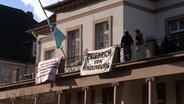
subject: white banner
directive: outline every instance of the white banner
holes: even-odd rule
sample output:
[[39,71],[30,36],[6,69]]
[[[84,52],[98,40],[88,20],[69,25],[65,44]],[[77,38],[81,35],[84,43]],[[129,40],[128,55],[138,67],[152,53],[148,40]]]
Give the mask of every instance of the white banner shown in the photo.
[[115,46],[111,46],[113,47],[110,47],[103,49],[91,51],[88,51],[88,52],[84,58],[84,61],[81,67],[80,71],[80,75],[90,75],[102,73],[108,72],[112,69],[111,68],[112,63],[115,50]]
[[55,78],[59,63],[59,62],[58,58],[56,58],[54,59],[47,60],[45,61],[39,62],[38,67],[37,73],[36,76],[36,84],[39,84],[44,82],[48,80],[53,81],[55,81]]

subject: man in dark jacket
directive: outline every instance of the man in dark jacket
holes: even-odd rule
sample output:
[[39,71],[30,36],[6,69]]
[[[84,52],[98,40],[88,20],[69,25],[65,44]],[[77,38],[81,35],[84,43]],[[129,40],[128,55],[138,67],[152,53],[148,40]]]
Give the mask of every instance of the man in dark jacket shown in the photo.
[[131,52],[131,47],[133,43],[134,42],[132,38],[127,30],[125,30],[124,34],[121,40],[121,48],[123,48],[124,52],[124,60],[127,61],[131,60],[132,50]]

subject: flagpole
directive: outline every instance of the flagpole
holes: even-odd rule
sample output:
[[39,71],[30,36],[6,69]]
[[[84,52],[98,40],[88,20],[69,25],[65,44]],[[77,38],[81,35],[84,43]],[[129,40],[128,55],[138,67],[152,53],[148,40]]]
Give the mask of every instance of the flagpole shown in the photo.
[[38,0],[41,7],[46,17],[47,21],[47,22],[49,25],[50,28],[51,26],[52,25],[48,19],[48,17],[44,9],[42,8],[44,8],[43,5],[42,5],[40,0]]
[[64,59],[66,59],[66,55],[62,47],[61,49],[62,53],[63,51]]
[[[51,22],[50,22],[46,13],[43,7],[43,5],[42,5],[40,0],[38,0],[41,7],[46,17],[48,25],[49,25],[51,33],[55,40],[56,40],[54,36],[54,35],[53,31],[54,27]],[[61,46],[61,50],[64,56],[65,59],[66,57],[66,55],[62,47]]]

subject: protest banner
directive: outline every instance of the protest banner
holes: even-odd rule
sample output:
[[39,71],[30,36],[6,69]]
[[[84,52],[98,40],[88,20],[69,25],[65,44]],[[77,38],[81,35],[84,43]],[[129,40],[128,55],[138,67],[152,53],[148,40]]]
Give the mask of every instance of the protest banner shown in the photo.
[[113,46],[111,47],[110,47],[103,49],[91,51],[88,51],[88,52],[84,58],[84,60],[80,70],[80,75],[84,76],[85,75],[89,75],[102,73],[109,72],[111,69],[111,67],[114,55],[115,49],[115,47]]
[[56,71],[57,73],[59,62],[58,58],[53,58],[55,59],[52,59],[44,61],[39,62],[38,67],[37,74],[36,75],[36,79],[35,77],[36,81],[36,84],[39,84],[44,82],[48,80],[53,81],[55,81]]

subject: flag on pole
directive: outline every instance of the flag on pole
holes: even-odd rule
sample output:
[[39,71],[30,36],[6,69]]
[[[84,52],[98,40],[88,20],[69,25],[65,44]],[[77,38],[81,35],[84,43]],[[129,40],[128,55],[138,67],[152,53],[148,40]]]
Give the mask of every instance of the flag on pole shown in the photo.
[[51,31],[56,43],[56,48],[60,48],[62,43],[66,38],[67,40],[67,38],[63,33],[63,32],[59,30],[56,26],[53,26],[49,19],[48,18],[48,17],[44,9],[42,4],[41,4],[40,0],[38,0],[45,15],[47,20],[48,26],[49,26]]
[[59,48],[60,48],[63,40],[65,40],[67,37],[62,33],[64,32],[60,31],[56,26],[53,31],[54,39],[55,37],[56,47]]

